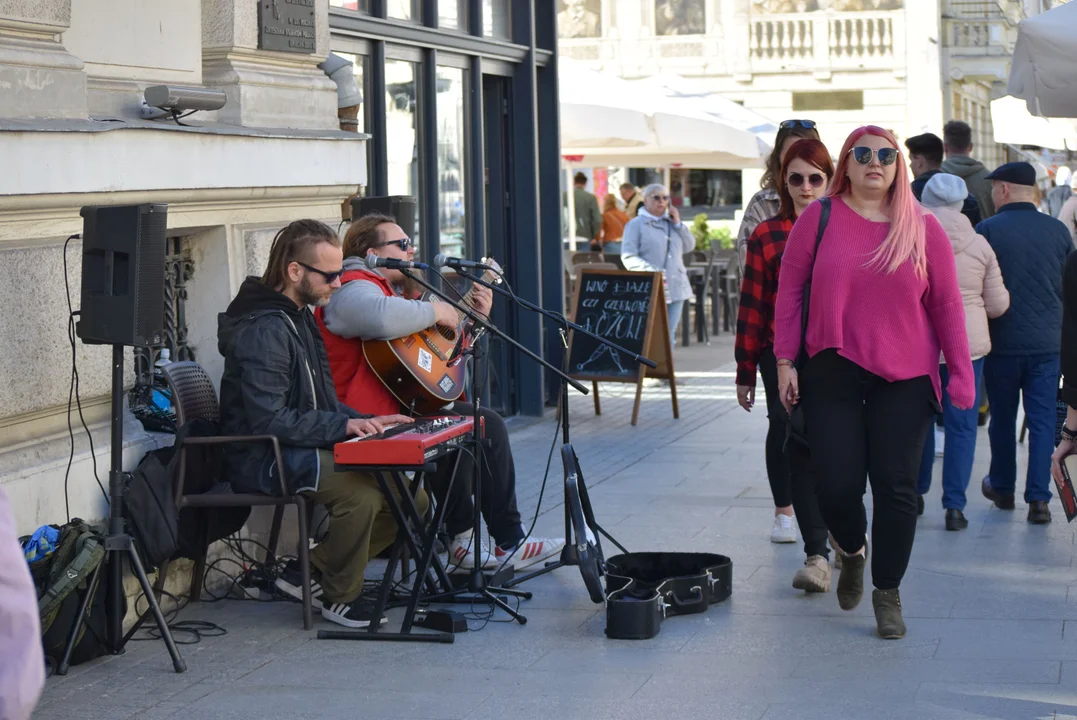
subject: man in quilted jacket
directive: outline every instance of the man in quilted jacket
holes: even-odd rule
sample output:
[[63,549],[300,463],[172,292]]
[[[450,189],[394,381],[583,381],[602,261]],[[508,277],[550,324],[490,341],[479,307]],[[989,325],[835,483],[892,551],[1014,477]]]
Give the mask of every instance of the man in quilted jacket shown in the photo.
[[1029,436],[1029,457],[1024,498],[1029,507],[1027,521],[1039,524],[1050,523],[1050,458],[1054,447],[1062,310],[1062,276],[1067,257],[1074,248],[1064,224],[1038,210],[1034,202],[1036,174],[1030,163],[1014,162],[1003,165],[987,176],[992,183],[992,198],[997,214],[979,223],[975,230],[986,238],[994,250],[1012,301],[1008,312],[990,322],[992,351],[985,361],[984,378],[991,409],[989,434],[992,456],[989,474],[982,482],[982,493],[1002,510],[1013,509],[1016,483],[1016,422],[1018,402],[1022,395]]

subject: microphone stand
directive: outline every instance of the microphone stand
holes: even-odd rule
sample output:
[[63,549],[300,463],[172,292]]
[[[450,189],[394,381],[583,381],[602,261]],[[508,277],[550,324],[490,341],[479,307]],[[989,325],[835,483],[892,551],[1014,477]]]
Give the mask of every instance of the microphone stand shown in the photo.
[[[656,368],[655,362],[602,337],[571,321],[561,313],[538,306],[504,289],[470,274],[461,268],[456,268],[458,274],[515,301],[518,305],[551,319],[561,325],[559,331],[564,351],[561,371],[556,372],[560,379],[560,411],[562,426],[562,457],[566,479],[575,476],[586,524],[594,531],[604,536],[624,553],[629,552],[595,521],[582,471],[577,457],[571,445],[568,404],[569,400],[568,385],[572,380],[569,376],[569,359],[567,337],[569,329],[590,337],[650,368]],[[511,580],[504,585],[507,589],[565,566],[580,566],[580,553],[586,545],[586,538],[580,538],[577,531],[574,542],[566,542],[559,560],[545,564],[543,568]],[[565,534],[566,540],[572,537],[571,503],[566,488],[565,509]],[[601,558],[601,546],[596,538],[595,548]]]
[[[482,353],[482,337],[468,351],[473,357],[471,384],[472,418],[473,422],[472,437],[469,443],[474,450],[472,475],[473,479],[474,510],[473,521],[473,544],[477,560],[469,575],[467,589],[426,598],[430,602],[453,602],[468,603],[480,601],[499,607],[520,624],[526,624],[527,620],[498,595],[509,595],[523,599],[531,599],[531,592],[489,586],[482,570],[482,464],[482,458],[480,376]],[[453,300],[425,280],[403,268],[400,272],[461,312],[476,326],[497,336],[548,369],[558,374],[582,393],[587,394],[587,388],[561,372],[537,355],[501,331],[471,308]],[[467,597],[458,597],[463,592],[473,594]]]

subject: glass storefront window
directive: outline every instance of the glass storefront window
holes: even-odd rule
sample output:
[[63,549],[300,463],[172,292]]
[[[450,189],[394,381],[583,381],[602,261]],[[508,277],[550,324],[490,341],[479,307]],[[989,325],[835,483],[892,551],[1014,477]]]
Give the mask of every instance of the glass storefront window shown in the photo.
[[369,0],[329,0],[329,5],[332,7],[338,7],[350,10],[358,11],[366,13],[370,12],[369,4],[370,4]]
[[465,112],[464,73],[462,69],[439,66],[437,70],[437,138],[440,251],[448,255],[460,257],[468,253],[465,221],[466,213],[465,190]]
[[387,17],[396,19],[409,20],[413,20],[413,0],[387,0]]
[[357,128],[358,132],[366,132],[365,111],[366,109],[365,102],[367,95],[367,90],[364,80],[367,57],[346,53],[337,53],[340,57],[352,63],[355,78],[363,98],[363,102],[358,109],[357,118],[358,124]]
[[509,0],[483,0],[483,36],[503,39],[511,39],[511,20]]
[[[385,64],[386,106],[385,128],[388,162],[388,194],[418,196],[419,190],[417,79],[417,66],[413,63],[400,60],[387,60]],[[418,217],[413,240],[418,241],[420,236]]]
[[466,11],[464,7],[465,0],[438,0],[438,26],[443,29],[466,30],[467,28],[465,20],[466,16]]

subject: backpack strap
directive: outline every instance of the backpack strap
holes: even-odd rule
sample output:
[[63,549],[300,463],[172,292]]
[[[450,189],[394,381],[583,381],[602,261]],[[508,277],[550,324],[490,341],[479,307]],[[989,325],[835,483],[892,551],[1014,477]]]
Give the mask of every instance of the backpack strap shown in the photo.
[[74,558],[57,572],[53,581],[39,600],[39,609],[44,624],[51,621],[51,617],[58,609],[63,600],[72,592],[100,565],[105,556],[104,546],[100,537],[96,532],[88,528],[83,530],[76,541]]
[[806,335],[808,323],[812,278],[820,244],[828,224],[831,210],[831,198],[824,197],[819,200],[821,207],[816,236],[811,268],[809,274],[809,280],[804,284],[801,320],[801,332],[800,343],[795,364],[798,369],[802,369],[807,362]]

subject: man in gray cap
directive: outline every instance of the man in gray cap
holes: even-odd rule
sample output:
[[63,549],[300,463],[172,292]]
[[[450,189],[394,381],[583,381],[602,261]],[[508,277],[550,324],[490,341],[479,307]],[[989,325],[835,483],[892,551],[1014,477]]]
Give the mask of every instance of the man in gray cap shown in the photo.
[[1064,224],[1038,210],[1036,204],[1036,170],[1027,162],[1015,162],[1002,165],[986,177],[992,182],[992,199],[997,214],[976,225],[976,231],[987,239],[997,257],[1012,302],[1004,315],[989,322],[992,351],[985,361],[984,378],[991,409],[989,434],[992,456],[989,474],[982,482],[982,493],[1002,510],[1013,509],[1016,480],[1016,419],[1019,399],[1022,394],[1029,436],[1029,456],[1024,497],[1029,506],[1028,521],[1039,524],[1050,523],[1050,457],[1053,452],[1057,394],[1060,370],[1059,360],[1062,313],[1062,276],[1067,257],[1074,248]]

